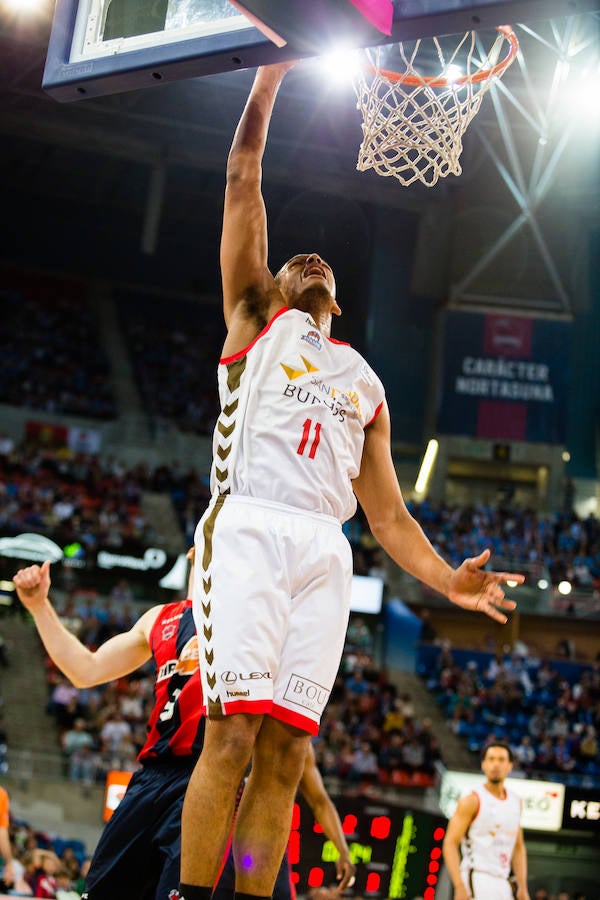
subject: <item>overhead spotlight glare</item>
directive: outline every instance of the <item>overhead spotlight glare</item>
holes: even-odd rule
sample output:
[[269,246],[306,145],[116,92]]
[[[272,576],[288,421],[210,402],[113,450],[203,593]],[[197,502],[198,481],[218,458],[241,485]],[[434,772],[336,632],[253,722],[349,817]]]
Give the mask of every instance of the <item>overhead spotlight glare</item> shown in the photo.
[[317,61],[322,71],[327,74],[330,83],[341,84],[349,84],[360,72],[363,66],[364,54],[361,50],[339,47],[330,52],[318,57]]
[[457,64],[452,64],[448,66],[445,72],[445,76],[449,82],[455,82],[464,74],[462,70]]
[[14,582],[5,580],[0,580],[0,590],[9,592],[13,592],[15,589]]
[[549,582],[544,578],[540,578],[537,583],[537,587],[541,590],[545,590],[549,587]]
[[562,595],[566,596],[572,592],[572,586],[570,582],[566,580],[564,580],[559,583],[558,588],[558,592]]
[[570,462],[571,457],[570,453],[567,451],[563,451],[562,454],[562,461],[566,463]]
[[598,92],[600,85],[600,73],[596,71],[589,71],[576,83],[569,85],[569,95],[568,99],[570,115],[579,119],[583,118],[589,127],[600,124],[600,112],[598,106]]
[[506,584],[507,584],[508,587],[514,588],[518,586],[518,582],[514,580],[507,580]]

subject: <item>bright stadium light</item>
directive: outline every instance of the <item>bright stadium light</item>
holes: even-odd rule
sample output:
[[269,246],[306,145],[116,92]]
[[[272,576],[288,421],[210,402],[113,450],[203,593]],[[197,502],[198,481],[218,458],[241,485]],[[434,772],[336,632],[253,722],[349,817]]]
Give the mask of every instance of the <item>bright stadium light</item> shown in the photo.
[[537,583],[537,587],[541,590],[545,590],[549,587],[549,583],[547,579],[543,578],[540,578]]
[[351,83],[354,78],[357,77],[363,67],[364,61],[364,51],[360,50],[345,48],[339,48],[328,53],[318,57],[317,61],[320,68],[326,72],[330,83],[343,84]]
[[581,72],[578,78],[570,83],[569,102],[569,108],[570,114],[584,121],[589,127],[600,124],[600,112],[598,102],[598,92],[600,88],[600,67]]
[[444,74],[448,81],[452,83],[456,82],[464,73],[460,66],[454,64],[450,64],[445,71]]
[[508,587],[514,588],[518,586],[518,582],[515,580],[507,580],[506,583]]
[[562,595],[566,596],[572,592],[572,586],[570,582],[566,580],[564,580],[559,583],[558,588],[558,592]]
[[422,494],[425,492],[429,478],[433,469],[439,446],[437,439],[431,439],[427,446],[415,485],[415,493]]

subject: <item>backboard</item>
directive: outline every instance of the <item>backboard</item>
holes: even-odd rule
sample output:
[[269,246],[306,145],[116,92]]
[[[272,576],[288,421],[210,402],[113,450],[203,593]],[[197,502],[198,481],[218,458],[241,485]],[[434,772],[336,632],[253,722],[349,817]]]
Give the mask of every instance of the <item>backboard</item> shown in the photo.
[[344,46],[365,46],[476,29],[493,28],[497,25],[595,11],[598,0],[400,0],[395,0],[391,36],[384,35],[369,23],[357,24],[356,9],[351,0],[244,0],[245,11],[253,12],[282,38],[275,44],[228,0],[158,0],[151,4],[143,0],[57,0],[43,80],[44,89],[61,102],[143,88],[166,82],[247,68],[282,60],[320,55],[336,48],[342,35]]

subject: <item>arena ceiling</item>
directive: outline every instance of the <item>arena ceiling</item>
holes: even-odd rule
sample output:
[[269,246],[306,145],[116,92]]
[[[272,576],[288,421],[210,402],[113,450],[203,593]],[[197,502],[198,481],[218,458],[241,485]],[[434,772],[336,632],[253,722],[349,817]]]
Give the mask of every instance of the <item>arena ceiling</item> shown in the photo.
[[[596,13],[528,24],[518,29],[522,53],[492,97],[488,94],[464,141],[461,177],[451,176],[430,189],[418,184],[405,189],[394,179],[355,171],[361,125],[351,86],[336,86],[313,65],[304,64],[289,75],[276,106],[265,162],[265,187],[282,202],[291,195],[304,197],[301,206],[332,209],[323,219],[342,219],[349,204],[386,208],[402,216],[418,214],[418,241],[412,281],[414,289],[460,308],[510,308],[542,315],[569,316],[589,306],[589,234],[600,225],[599,172],[598,74],[600,19]],[[62,105],[44,94],[41,83],[50,24],[49,3],[43,13],[16,16],[0,5],[0,159],[4,204],[1,258],[7,263],[48,265],[41,244],[72,240],[75,270],[81,221],[87,221],[86,239],[98,243],[98,268],[111,250],[102,251],[103,242],[120,220],[128,222],[146,259],[171,252],[174,267],[182,241],[168,241],[168,234],[190,234],[183,252],[196,254],[198,267],[212,273],[201,281],[202,291],[219,291],[216,258],[226,156],[233,131],[251,84],[252,72],[241,71]],[[119,263],[121,279],[136,280],[125,251]],[[61,228],[52,226],[60,212]]]

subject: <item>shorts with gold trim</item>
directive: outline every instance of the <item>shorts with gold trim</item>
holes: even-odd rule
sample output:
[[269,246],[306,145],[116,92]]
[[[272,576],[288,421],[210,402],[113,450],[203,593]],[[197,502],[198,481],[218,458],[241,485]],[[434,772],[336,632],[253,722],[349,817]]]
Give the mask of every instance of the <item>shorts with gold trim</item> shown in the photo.
[[319,722],[338,671],[348,621],[352,571],[352,553],[337,519],[280,504],[237,495],[214,497],[196,529],[193,598],[194,617],[199,639],[201,676],[208,717],[244,713],[267,714],[315,735],[318,731]]
[[508,879],[500,876],[495,876],[488,873],[474,870],[465,869],[462,873],[464,882],[469,888],[473,900],[514,900],[514,897],[511,885]]

